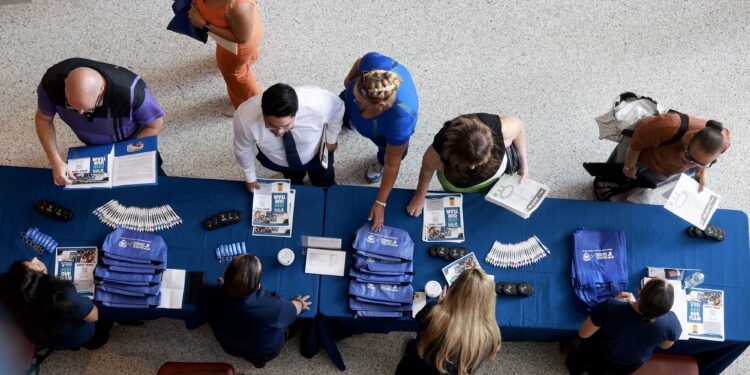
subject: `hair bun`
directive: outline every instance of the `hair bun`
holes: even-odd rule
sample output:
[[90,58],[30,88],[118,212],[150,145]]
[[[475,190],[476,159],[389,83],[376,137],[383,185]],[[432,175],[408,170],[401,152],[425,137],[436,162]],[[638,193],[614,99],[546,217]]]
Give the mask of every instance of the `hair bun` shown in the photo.
[[706,123],[706,127],[709,127],[714,128],[720,131],[724,129],[724,127],[722,123],[718,121],[714,120],[708,120]]

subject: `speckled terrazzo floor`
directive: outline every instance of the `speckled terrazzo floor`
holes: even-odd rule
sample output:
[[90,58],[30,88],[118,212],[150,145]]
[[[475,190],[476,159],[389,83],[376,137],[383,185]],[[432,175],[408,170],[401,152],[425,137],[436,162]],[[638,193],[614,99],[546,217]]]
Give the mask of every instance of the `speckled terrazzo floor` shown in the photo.
[[[519,116],[527,125],[531,175],[551,186],[555,197],[590,199],[590,179],[580,165],[583,161],[603,161],[615,144],[598,140],[593,118],[606,110],[617,93],[631,89],[654,97],[670,107],[702,117],[719,119],[733,130],[733,146],[711,172],[709,186],[723,195],[722,207],[750,211],[750,190],[745,186],[750,169],[742,157],[750,154],[747,106],[750,83],[750,7],[743,1],[648,2],[550,1],[509,2],[489,1],[268,1],[258,0],[265,28],[261,59],[254,69],[263,88],[280,81],[295,85],[312,84],[337,92],[354,59],[373,49],[395,57],[412,71],[421,98],[420,120],[397,184],[401,187],[414,188],[422,153],[443,122],[461,113],[484,111]],[[219,114],[226,101],[223,83],[213,60],[213,48],[164,30],[171,16],[170,1],[23,1],[4,0],[0,12],[2,54],[0,68],[0,165],[48,167],[34,130],[35,88],[47,67],[64,58],[79,56],[117,63],[141,74],[167,113],[160,146],[169,175],[207,178],[240,179],[231,148],[231,122]],[[152,374],[165,361],[228,361],[245,373],[282,374],[340,374],[322,354],[309,361],[298,354],[296,340],[286,346],[280,357],[260,371],[223,353],[206,326],[189,333],[180,322],[159,319],[140,327],[115,327],[110,343],[100,350],[56,353],[43,365],[44,374]],[[359,335],[339,343],[350,374],[392,374],[409,333]],[[530,374],[565,373],[555,343],[506,343],[496,362],[481,369],[483,374]],[[363,184],[363,169],[374,160],[374,145],[351,131],[341,137],[336,162],[339,183]],[[68,129],[58,126],[58,141],[61,151],[79,143]],[[745,353],[726,373],[743,374],[750,372],[750,359]]]

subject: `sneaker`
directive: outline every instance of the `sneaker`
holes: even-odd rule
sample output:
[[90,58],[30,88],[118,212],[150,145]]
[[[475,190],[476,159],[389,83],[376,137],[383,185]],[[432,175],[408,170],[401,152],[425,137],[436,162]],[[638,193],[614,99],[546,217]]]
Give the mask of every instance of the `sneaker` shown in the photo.
[[226,117],[232,118],[234,114],[235,110],[234,106],[230,104],[227,107],[222,110],[221,114]]
[[382,177],[384,166],[378,162],[379,163],[375,163],[368,167],[366,174],[366,180],[370,183],[375,183],[381,181]]

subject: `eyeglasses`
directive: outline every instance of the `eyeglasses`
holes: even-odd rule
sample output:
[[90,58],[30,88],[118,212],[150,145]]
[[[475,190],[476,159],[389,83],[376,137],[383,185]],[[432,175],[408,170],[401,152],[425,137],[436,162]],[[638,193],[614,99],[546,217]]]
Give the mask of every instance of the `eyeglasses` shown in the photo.
[[296,121],[296,115],[292,120],[292,121],[287,124],[282,126],[278,126],[270,124],[264,119],[264,124],[266,129],[273,131],[275,130],[281,133],[282,134],[284,134],[288,132],[293,129],[294,126]]
[[102,106],[104,97],[104,92],[102,92],[97,99],[95,106],[91,109],[85,109],[83,110],[71,107],[68,103],[67,101],[67,97],[65,97],[65,105],[66,109],[77,112],[78,113],[82,115],[87,114],[91,114],[95,112],[97,108]]
[[689,163],[701,168],[709,168],[717,161],[715,160],[714,160],[707,164],[704,164],[698,161],[695,158],[694,159],[690,153],[690,148],[689,144],[684,153],[684,159]]

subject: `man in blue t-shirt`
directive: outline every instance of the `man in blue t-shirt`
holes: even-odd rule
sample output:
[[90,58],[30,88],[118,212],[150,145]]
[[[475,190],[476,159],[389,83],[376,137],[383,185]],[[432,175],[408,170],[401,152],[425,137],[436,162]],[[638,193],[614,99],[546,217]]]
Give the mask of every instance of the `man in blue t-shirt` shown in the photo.
[[309,310],[311,302],[307,301],[310,296],[298,296],[290,301],[274,292],[267,291],[261,287],[261,264],[259,259],[252,255],[244,254],[235,258],[226,269],[221,285],[205,286],[200,292],[197,305],[198,311],[207,321],[211,327],[217,340],[227,353],[248,360],[257,368],[261,368],[280,353],[286,338],[286,330],[303,310]]
[[637,301],[630,292],[621,292],[616,299],[612,299],[599,303],[592,308],[591,313],[579,329],[579,335],[582,339],[580,346],[569,355],[566,364],[571,374],[579,374],[585,372],[589,374],[629,374],[641,367],[650,357],[655,348],[669,349],[680,336],[682,329],[678,319],[671,310],[674,300],[674,289],[664,278],[654,278],[644,285]]

